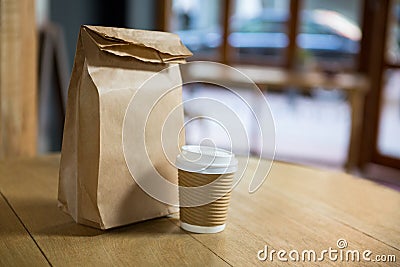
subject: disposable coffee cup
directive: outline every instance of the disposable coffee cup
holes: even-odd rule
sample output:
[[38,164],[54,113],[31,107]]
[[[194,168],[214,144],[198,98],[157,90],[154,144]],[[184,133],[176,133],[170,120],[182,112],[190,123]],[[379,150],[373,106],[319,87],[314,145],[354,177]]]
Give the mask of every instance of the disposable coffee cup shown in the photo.
[[225,229],[228,210],[234,175],[237,169],[237,160],[232,152],[225,150],[207,146],[187,145],[182,147],[181,152],[176,159],[176,165],[178,169],[180,216],[180,222],[181,228],[187,231],[197,233],[215,233],[223,231]]

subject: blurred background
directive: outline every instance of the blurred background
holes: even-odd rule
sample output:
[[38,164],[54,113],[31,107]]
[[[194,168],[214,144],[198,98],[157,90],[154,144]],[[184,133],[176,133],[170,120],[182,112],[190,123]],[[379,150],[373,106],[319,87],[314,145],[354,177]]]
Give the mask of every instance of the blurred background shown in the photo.
[[[364,177],[398,188],[400,181],[400,0],[146,0],[83,1],[17,0],[1,1],[1,81],[0,93],[1,157],[32,155],[60,151],[67,92],[80,25],[85,24],[176,32],[194,55],[190,60],[210,60],[250,70],[248,74],[259,78],[263,93],[269,103],[275,120],[276,134],[276,159],[326,168],[343,169]],[[205,84],[184,85],[184,100],[205,96],[218,99],[235,107],[249,132],[253,129],[250,110],[240,106],[237,97],[221,87]],[[187,124],[187,143],[198,143],[205,138],[213,139],[217,146],[229,147],[215,123],[205,120],[197,120]],[[201,116],[205,107],[185,106],[186,120],[194,116]],[[37,53],[31,59],[32,68],[26,69],[27,58],[12,57],[7,51],[14,53]],[[29,71],[34,74],[30,79],[36,86],[27,87],[21,82]],[[255,141],[250,152],[254,154],[264,153]],[[36,39],[21,39],[16,30],[31,38],[36,33]],[[234,152],[242,153],[241,147],[234,147]],[[293,77],[303,77],[305,81],[296,81]],[[27,101],[36,101],[32,104],[26,109]],[[16,94],[12,86],[20,88]],[[275,83],[276,76],[282,77]],[[243,87],[243,94],[249,93]],[[257,98],[252,105],[257,106]]]

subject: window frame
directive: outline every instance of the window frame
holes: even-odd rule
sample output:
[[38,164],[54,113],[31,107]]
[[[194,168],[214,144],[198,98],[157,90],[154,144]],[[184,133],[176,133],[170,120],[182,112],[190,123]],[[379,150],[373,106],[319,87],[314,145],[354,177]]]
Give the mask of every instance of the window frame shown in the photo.
[[[353,71],[366,74],[370,81],[371,87],[366,99],[363,121],[363,133],[361,141],[361,149],[360,160],[356,163],[358,167],[363,168],[369,163],[375,163],[393,167],[400,168],[400,159],[381,154],[377,148],[378,141],[381,105],[381,96],[383,92],[383,72],[387,69],[400,69],[400,62],[396,63],[388,62],[386,55],[388,23],[389,12],[395,0],[362,0],[359,12],[362,36],[360,43],[360,48]],[[229,19],[232,12],[232,8],[233,0],[221,0],[224,6],[221,10],[221,25],[223,25],[223,42],[220,48],[219,58],[200,58],[204,60],[212,60],[227,64],[246,64],[276,66],[290,70],[294,68],[297,46],[296,39],[299,32],[300,14],[304,1],[302,0],[290,0],[289,10],[290,18],[288,22],[288,35],[289,43],[285,51],[282,62],[273,62],[269,61],[252,59],[244,60],[238,60],[231,56],[233,52],[229,45],[227,40],[229,35]],[[169,19],[172,5],[172,0],[159,0],[161,3],[161,12],[159,22],[160,30],[170,31]],[[375,40],[382,40],[378,42]]]
[[[234,49],[228,44],[229,28],[229,19],[233,12],[233,4],[234,0],[221,0],[222,7],[220,10],[220,22],[222,26],[222,44],[219,48],[218,56],[215,57],[199,55],[194,55],[190,60],[208,60],[220,62],[226,64],[243,64],[262,65],[280,67],[287,69],[293,69],[296,63],[295,60],[298,47],[296,40],[299,33],[300,19],[301,18],[300,14],[305,0],[289,0],[289,13],[290,15],[287,24],[288,46],[284,50],[282,57],[282,60],[268,60],[267,57],[261,59],[255,56],[246,56],[246,58],[238,59],[234,54]],[[160,28],[165,31],[171,31],[170,16],[172,8],[172,0],[160,0],[161,8],[162,11],[160,15]],[[357,56],[354,68],[354,71],[360,71],[360,59],[359,59],[363,49],[361,39],[360,44],[360,50]],[[365,4],[364,4],[367,0],[361,0],[360,15],[361,25],[364,25],[363,19]],[[364,34],[364,27],[361,29]]]
[[383,49],[380,54],[378,59],[380,64],[377,65],[375,72],[379,73],[375,82],[379,90],[377,90],[377,96],[370,109],[375,115],[373,123],[374,126],[371,131],[372,135],[373,145],[371,153],[371,161],[383,165],[395,168],[400,168],[400,158],[384,154],[379,149],[378,144],[380,135],[379,130],[382,116],[383,104],[383,95],[385,90],[384,73],[389,70],[400,70],[400,62],[396,62],[394,63],[389,60],[386,53],[389,48],[389,41],[388,41],[390,26],[390,18],[392,15],[392,11],[396,4],[394,0],[390,0],[382,3],[382,7],[378,14],[382,21],[381,29],[377,31],[382,33],[384,41],[382,45]]

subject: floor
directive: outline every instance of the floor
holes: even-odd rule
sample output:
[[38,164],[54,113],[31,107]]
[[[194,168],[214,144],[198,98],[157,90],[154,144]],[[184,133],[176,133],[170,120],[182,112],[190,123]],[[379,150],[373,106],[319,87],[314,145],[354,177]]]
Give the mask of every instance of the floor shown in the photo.
[[[268,102],[272,113],[275,130],[275,159],[285,161],[331,169],[342,169],[347,153],[350,128],[350,109],[345,99],[345,95],[339,91],[329,91],[317,89],[308,95],[302,95],[293,89],[283,94],[271,92],[264,95]],[[208,86],[184,87],[185,108],[187,125],[185,126],[187,143],[196,144],[207,142],[223,148],[231,148],[236,154],[243,155],[260,152],[265,155],[271,147],[272,138],[264,141],[264,148],[261,152],[256,149],[260,147],[261,139],[259,133],[254,133],[254,121],[249,105],[255,113],[260,112],[258,106],[266,104],[260,97],[251,97],[251,92],[241,91],[241,96],[246,100],[250,99],[248,106],[237,96],[222,88]],[[376,165],[370,165],[361,173],[354,173],[355,175],[368,178],[391,187],[400,191],[400,170],[387,168]],[[400,124],[400,117],[397,123],[392,123],[395,118],[395,113],[400,111],[390,106],[385,108],[385,113],[386,127],[384,141],[385,147],[391,147],[396,153],[398,131],[388,130]],[[216,110],[215,104],[209,101],[222,103],[229,108],[225,110]],[[247,131],[248,148],[241,132],[241,127]],[[214,118],[209,118],[211,114],[219,114]],[[267,117],[266,114],[260,114],[260,118]],[[209,102],[203,100],[208,98]]]

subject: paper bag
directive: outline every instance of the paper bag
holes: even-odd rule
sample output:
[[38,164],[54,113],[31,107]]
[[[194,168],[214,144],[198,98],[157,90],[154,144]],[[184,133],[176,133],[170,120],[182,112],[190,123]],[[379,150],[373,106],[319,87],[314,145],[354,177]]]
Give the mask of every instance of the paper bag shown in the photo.
[[[102,229],[106,229],[170,214],[175,208],[154,199],[143,191],[135,182],[124,159],[122,137],[124,116],[130,100],[142,83],[156,73],[174,64],[185,62],[185,58],[191,55],[190,51],[183,45],[177,35],[169,33],[91,26],[81,26],[78,40],[74,65],[70,82],[61,156],[58,198],[60,208],[72,216],[76,222]],[[160,149],[160,142],[150,138],[159,139],[162,120],[173,108],[179,106],[182,100],[182,88],[178,87],[164,97],[152,114],[156,120],[151,120],[148,134],[149,154],[157,154]],[[154,157],[153,161],[164,178],[173,183],[177,184],[177,171],[165,157]],[[164,72],[166,80],[181,81],[179,69],[174,67],[175,71]],[[181,129],[183,123],[183,110],[182,115],[174,118],[173,125]],[[169,145],[170,154],[178,154],[179,150]],[[184,144],[183,136],[179,136],[179,143]],[[146,154],[137,158],[147,160]],[[162,89],[167,84],[156,86]],[[134,166],[142,166],[141,161]],[[150,88],[148,94],[154,94]],[[178,192],[173,193],[178,199]]]

